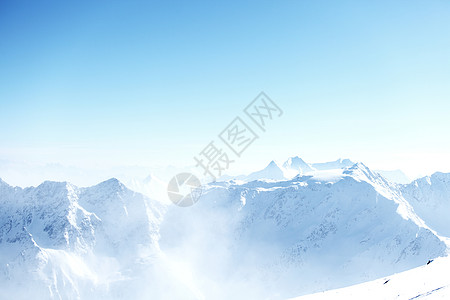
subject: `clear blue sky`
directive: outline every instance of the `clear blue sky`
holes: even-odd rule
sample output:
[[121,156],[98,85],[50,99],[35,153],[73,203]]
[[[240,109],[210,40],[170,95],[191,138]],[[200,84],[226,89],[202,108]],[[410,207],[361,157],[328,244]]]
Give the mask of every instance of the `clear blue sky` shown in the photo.
[[6,1],[0,1],[0,159],[48,163],[55,162],[67,165],[191,164],[193,156],[201,150],[263,89],[286,112],[239,160],[240,166],[262,166],[273,158],[281,160],[290,155],[299,155],[312,162],[347,157],[365,162],[373,168],[390,169],[400,168],[413,176],[439,170],[450,172],[450,116],[450,1],[270,1],[152,1]]

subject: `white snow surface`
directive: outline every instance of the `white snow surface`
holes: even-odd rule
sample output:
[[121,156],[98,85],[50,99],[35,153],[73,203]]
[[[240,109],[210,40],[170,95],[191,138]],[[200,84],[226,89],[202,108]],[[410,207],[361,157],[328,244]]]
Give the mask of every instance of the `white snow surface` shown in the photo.
[[[442,269],[448,268],[448,259],[438,259],[448,255],[450,225],[446,217],[450,208],[450,174],[437,173],[405,185],[393,183],[364,165],[345,160],[319,164],[309,164],[295,156],[282,165],[272,162],[263,170],[251,174],[241,181],[232,180],[212,183],[206,186],[198,204],[188,208],[166,205],[131,190],[116,179],[111,179],[92,187],[80,188],[66,182],[45,182],[36,187],[24,188],[12,187],[0,180],[0,299],[282,299],[356,285],[345,289],[359,294],[355,299],[370,299],[371,291],[377,289],[381,280],[390,278],[379,297],[388,297],[393,294],[420,296],[431,291],[436,296],[449,290],[439,279]],[[417,289],[406,290],[407,279],[417,283]],[[421,272],[434,280],[427,281],[418,275],[404,276]],[[436,260],[424,268],[412,269],[425,265],[431,258]]]
[[421,300],[450,299],[450,257],[438,258],[426,265],[400,273],[385,277],[369,282],[340,289],[328,291],[300,297],[293,298],[290,300],[324,300],[333,299],[338,300],[355,299],[392,300],[396,299],[401,300],[409,300],[416,299]]

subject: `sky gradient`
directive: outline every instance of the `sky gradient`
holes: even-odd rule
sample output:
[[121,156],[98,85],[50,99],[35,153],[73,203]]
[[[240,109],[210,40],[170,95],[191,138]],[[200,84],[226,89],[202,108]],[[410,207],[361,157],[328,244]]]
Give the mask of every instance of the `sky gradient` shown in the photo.
[[220,3],[191,1],[79,1],[71,3],[58,1],[0,1],[0,161],[39,164],[55,163],[76,167],[140,165],[190,165],[193,157],[222,131],[260,91],[264,91],[285,111],[237,162],[231,173],[258,169],[273,159],[283,160],[295,154],[311,162],[333,160],[341,157],[363,162],[373,169],[401,169],[412,178],[438,171],[450,172],[450,100],[450,1],[229,1]]

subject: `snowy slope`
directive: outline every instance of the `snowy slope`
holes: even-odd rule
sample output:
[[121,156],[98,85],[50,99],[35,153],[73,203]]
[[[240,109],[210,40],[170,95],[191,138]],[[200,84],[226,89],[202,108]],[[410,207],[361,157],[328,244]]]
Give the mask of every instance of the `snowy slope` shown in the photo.
[[345,288],[294,298],[291,300],[311,300],[334,299],[338,300],[353,299],[400,300],[421,299],[419,300],[446,299],[450,299],[450,257],[436,259],[429,264],[397,274],[389,276],[369,282]]

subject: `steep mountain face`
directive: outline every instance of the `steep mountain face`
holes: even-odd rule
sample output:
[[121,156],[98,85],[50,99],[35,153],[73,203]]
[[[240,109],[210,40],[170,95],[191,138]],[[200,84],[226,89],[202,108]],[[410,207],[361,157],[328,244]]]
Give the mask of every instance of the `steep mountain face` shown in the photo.
[[108,252],[117,257],[122,252],[134,257],[140,254],[139,251],[144,251],[146,255],[159,252],[159,248],[157,242],[159,235],[159,224],[162,218],[162,209],[157,202],[150,201],[142,195],[129,190],[116,179],[111,179],[96,186],[88,188],[80,189],[79,196],[79,204],[88,211],[93,212],[101,221],[102,225],[100,237],[104,243],[97,243],[96,250]]
[[[37,187],[23,189],[11,187],[4,182],[0,183],[0,299],[146,299],[151,296],[158,297],[166,293],[163,289],[176,281],[163,263],[165,258],[159,249],[159,228],[165,208],[157,203],[129,190],[114,178],[96,186],[88,188],[78,188],[68,183],[58,182],[45,182]],[[189,290],[177,287],[189,299]],[[153,286],[149,287],[148,282],[154,282]]]
[[424,220],[427,225],[436,230],[438,234],[445,236],[450,237],[450,223],[449,219],[450,209],[450,173],[436,173],[435,174],[413,181],[411,184],[402,186],[402,193],[406,200],[413,206],[416,213]]
[[[87,267],[77,261],[77,257],[66,255],[68,253],[86,254],[93,246],[95,242],[93,233],[100,221],[95,215],[84,210],[78,205],[77,200],[76,187],[66,183],[57,183],[45,182],[36,188],[29,188],[25,189],[13,188],[3,183],[1,188],[0,247],[1,273],[3,277],[0,282],[2,292],[8,291],[10,297],[25,298],[28,293],[33,293],[38,297],[43,298],[53,296],[59,297],[78,294],[75,286],[69,284],[71,275],[76,276],[75,272],[86,273],[85,278],[93,279]],[[20,287],[20,283],[27,287],[30,282],[30,288],[24,289]],[[79,266],[78,270],[71,268],[71,264]],[[53,271],[50,275],[47,270]],[[65,286],[61,290],[59,286]]]
[[[332,174],[321,172],[307,176],[299,176],[291,180],[274,182],[255,181],[240,185],[229,183],[219,183],[207,189],[197,205],[187,210],[169,210],[161,229],[161,248],[172,256],[189,261],[205,297],[217,299],[242,298],[258,299],[262,297],[277,298],[290,297],[362,282],[422,265],[432,258],[446,254],[447,246],[441,238],[433,233],[415,213],[396,187],[360,163]],[[218,289],[213,282],[220,282],[224,288]]]

